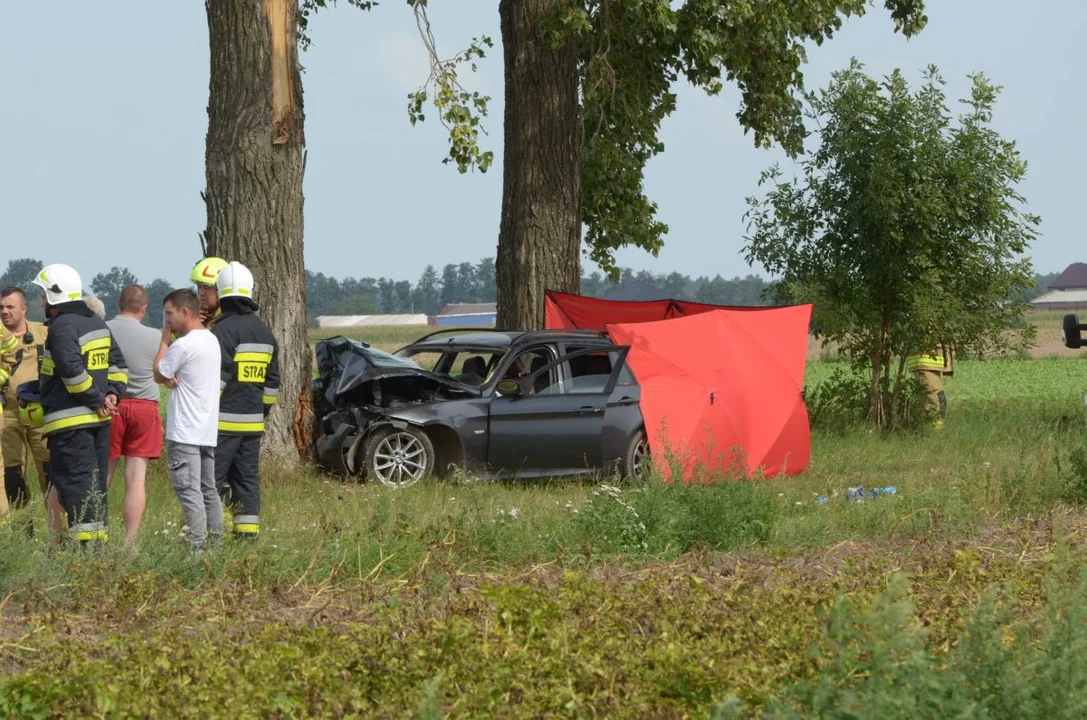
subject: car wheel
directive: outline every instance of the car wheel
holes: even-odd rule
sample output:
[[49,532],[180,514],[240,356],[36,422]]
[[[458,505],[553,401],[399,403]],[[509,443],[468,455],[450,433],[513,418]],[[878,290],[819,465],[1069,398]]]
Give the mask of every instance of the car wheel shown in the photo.
[[387,486],[401,488],[416,484],[433,472],[435,463],[435,452],[429,437],[419,429],[411,427],[399,428],[385,428],[377,430],[366,442],[365,456],[367,477]]
[[623,459],[623,476],[632,479],[644,479],[651,473],[652,469],[650,451],[644,429],[640,429],[632,436]]

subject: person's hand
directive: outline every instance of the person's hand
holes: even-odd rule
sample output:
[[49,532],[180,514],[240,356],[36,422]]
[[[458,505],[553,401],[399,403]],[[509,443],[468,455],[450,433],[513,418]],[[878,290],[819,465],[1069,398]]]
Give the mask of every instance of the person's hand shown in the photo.
[[167,323],[162,329],[161,338],[162,336],[162,341],[168,345],[171,343],[172,335],[172,331]]
[[168,378],[163,384],[168,388],[172,389],[178,387],[179,383],[176,377],[172,378]]
[[198,316],[202,324],[206,324],[209,315],[208,311],[202,308],[199,313]]
[[112,417],[116,410],[117,404],[117,399],[115,395],[111,394],[106,396],[104,404],[96,410],[101,417]]

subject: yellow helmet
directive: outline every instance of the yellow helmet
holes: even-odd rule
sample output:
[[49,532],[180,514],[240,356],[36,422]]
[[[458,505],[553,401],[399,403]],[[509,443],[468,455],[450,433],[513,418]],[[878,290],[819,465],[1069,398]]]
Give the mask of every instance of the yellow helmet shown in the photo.
[[19,403],[19,413],[22,424],[32,428],[43,427],[44,412],[40,400],[40,383],[37,379],[19,385],[16,390]]
[[20,420],[24,426],[35,428],[39,428],[43,426],[43,418],[44,414],[42,406],[40,402],[28,402],[24,406],[20,406],[19,411]]
[[227,264],[224,259],[217,257],[206,257],[196,264],[193,269],[190,278],[194,283],[215,287],[217,278],[220,272]]

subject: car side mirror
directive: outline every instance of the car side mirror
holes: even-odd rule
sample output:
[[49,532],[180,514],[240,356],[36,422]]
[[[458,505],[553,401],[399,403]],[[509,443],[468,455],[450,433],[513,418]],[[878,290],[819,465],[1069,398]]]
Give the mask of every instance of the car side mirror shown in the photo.
[[1083,347],[1082,330],[1086,328],[1080,323],[1077,314],[1067,314],[1063,317],[1062,330],[1062,340],[1065,346],[1069,348],[1076,349]]
[[523,394],[520,382],[514,379],[504,379],[498,383],[496,387],[499,393],[505,396],[519,396]]

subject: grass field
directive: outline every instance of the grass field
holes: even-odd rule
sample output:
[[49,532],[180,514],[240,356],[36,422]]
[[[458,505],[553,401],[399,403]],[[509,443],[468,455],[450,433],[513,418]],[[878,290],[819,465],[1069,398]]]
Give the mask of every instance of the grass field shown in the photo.
[[[47,553],[42,536],[28,541],[16,521],[0,531],[0,716],[357,717],[640,717],[855,716],[1082,717],[1087,679],[1087,585],[1082,576],[1087,470],[1084,438],[1087,361],[1045,356],[1028,360],[961,361],[947,387],[951,410],[945,430],[885,439],[864,431],[814,434],[811,471],[800,477],[692,488],[591,482],[481,483],[465,478],[394,491],[266,466],[261,539],[191,559],[178,538],[179,507],[159,462],[148,481],[149,502],[136,553],[114,542],[99,556]],[[844,499],[847,487],[895,486],[896,494],[857,504]],[[396,328],[363,338],[388,350],[419,333]],[[121,484],[110,496],[112,534],[120,539]],[[809,365],[808,386],[826,379],[836,364],[816,361]],[[45,514],[37,502],[30,509],[41,527]]]

